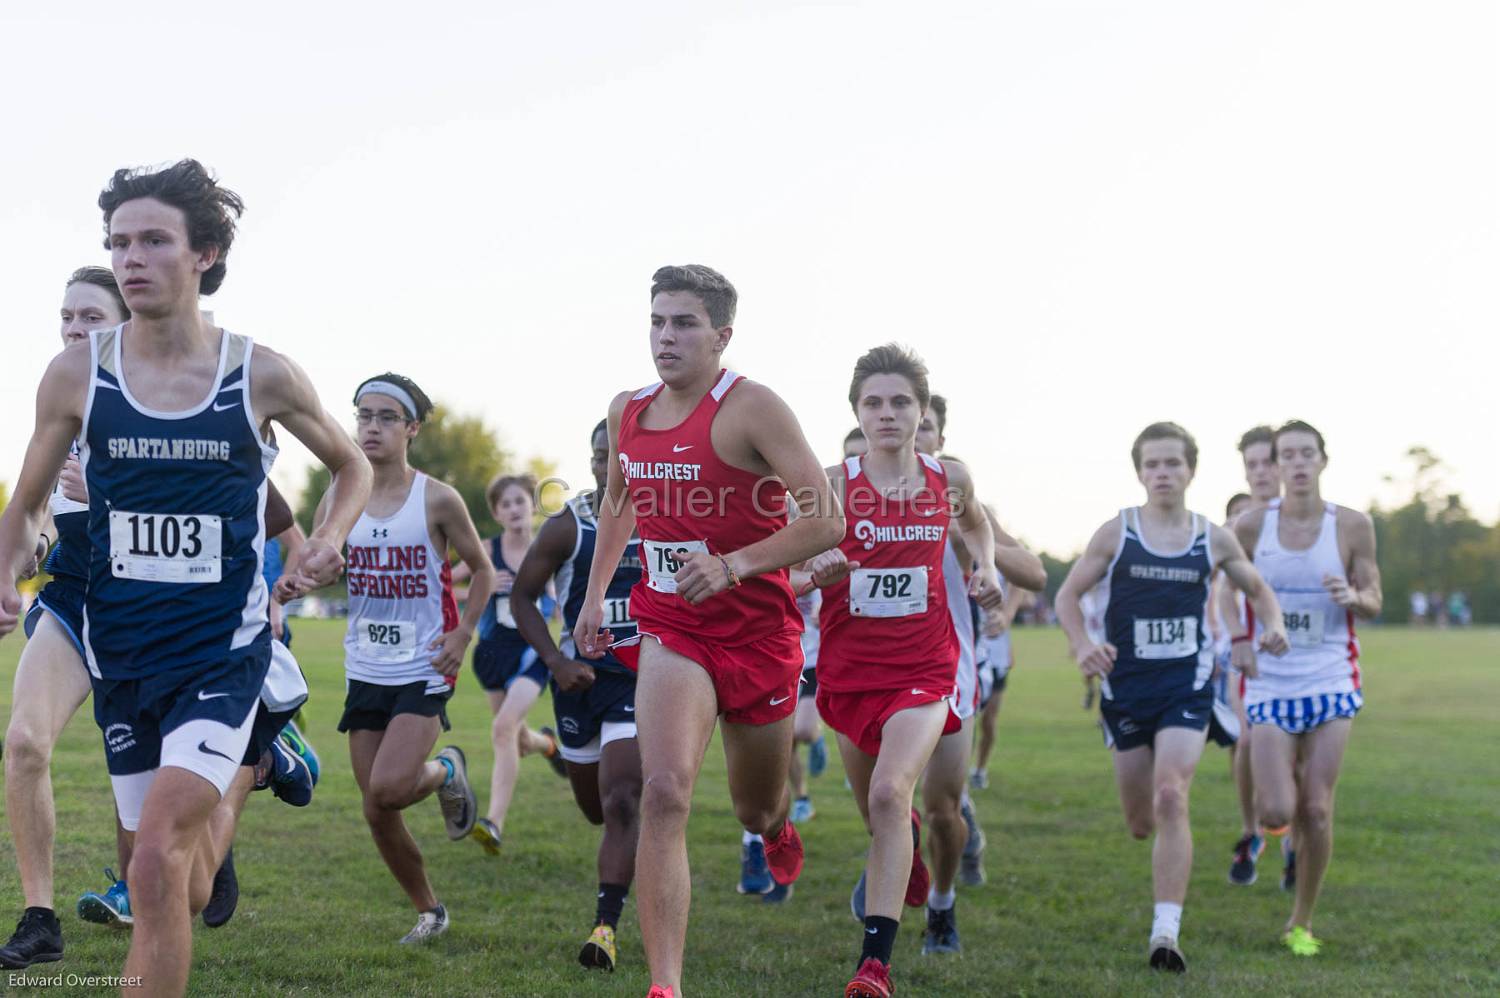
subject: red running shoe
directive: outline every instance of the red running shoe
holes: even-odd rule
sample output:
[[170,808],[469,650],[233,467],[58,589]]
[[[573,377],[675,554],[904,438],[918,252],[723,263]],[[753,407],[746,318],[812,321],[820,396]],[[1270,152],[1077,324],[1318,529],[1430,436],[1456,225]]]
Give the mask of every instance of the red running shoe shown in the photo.
[[913,845],[913,860],[905,896],[905,906],[917,908],[922,906],[927,902],[930,886],[930,874],[923,860],[920,847],[920,837],[921,821],[918,813],[914,807],[911,814]]
[[674,998],[674,993],[672,987],[668,986],[653,985],[645,998]]
[[802,871],[804,860],[804,850],[801,838],[792,822],[787,820],[778,836],[774,839],[766,838],[764,842],[765,856],[772,878],[779,885],[789,885],[796,881]]
[[894,987],[890,979],[889,966],[871,957],[863,961],[855,976],[846,987],[844,994],[846,998],[891,998],[894,992]]

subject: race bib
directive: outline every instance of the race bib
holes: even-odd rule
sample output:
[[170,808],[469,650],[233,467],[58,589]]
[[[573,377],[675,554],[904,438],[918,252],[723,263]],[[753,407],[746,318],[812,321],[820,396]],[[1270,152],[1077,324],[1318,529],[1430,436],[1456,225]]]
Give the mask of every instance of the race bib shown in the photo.
[[680,569],[683,555],[699,552],[707,553],[708,549],[705,541],[659,541],[643,540],[642,543],[647,562],[647,583],[650,588],[661,593],[674,594],[677,588],[673,575]]
[[1153,660],[1183,658],[1198,653],[1198,620],[1194,617],[1174,618],[1135,618],[1134,626],[1135,658],[1139,660]]
[[221,581],[222,525],[220,516],[205,515],[132,513],[112,510],[109,515],[111,569],[114,577],[138,581],[168,583],[216,583]]
[[368,661],[391,663],[411,661],[416,655],[415,638],[415,624],[409,621],[385,622],[361,618],[355,625],[355,639],[361,657]]
[[850,611],[853,616],[880,618],[900,617],[923,614],[928,608],[927,566],[909,568],[855,569],[850,575]]
[[605,598],[603,605],[603,629],[635,628],[636,624],[630,613],[630,600],[628,596],[619,598]]
[[1325,616],[1321,610],[1283,610],[1283,617],[1288,643],[1294,647],[1312,647],[1322,644],[1324,636]]

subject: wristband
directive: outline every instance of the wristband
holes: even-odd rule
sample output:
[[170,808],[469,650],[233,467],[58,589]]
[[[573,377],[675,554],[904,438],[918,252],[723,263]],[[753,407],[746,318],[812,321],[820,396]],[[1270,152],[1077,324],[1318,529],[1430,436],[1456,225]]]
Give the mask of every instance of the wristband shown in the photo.
[[732,587],[738,587],[742,584],[740,579],[731,567],[725,557],[721,555],[716,555],[723,567],[726,574],[726,578]]
[[1246,643],[1251,642],[1252,636],[1248,634],[1237,636],[1232,638],[1231,643],[1232,645],[1244,642]]

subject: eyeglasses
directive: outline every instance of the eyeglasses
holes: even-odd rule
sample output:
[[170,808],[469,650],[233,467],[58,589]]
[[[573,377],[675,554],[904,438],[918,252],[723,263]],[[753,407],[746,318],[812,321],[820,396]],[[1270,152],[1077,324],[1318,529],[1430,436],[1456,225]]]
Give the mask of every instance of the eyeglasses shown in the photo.
[[390,428],[399,423],[406,423],[411,421],[400,414],[388,411],[374,412],[362,409],[355,412],[355,419],[357,424],[363,426],[368,425],[373,421],[377,422],[383,428]]

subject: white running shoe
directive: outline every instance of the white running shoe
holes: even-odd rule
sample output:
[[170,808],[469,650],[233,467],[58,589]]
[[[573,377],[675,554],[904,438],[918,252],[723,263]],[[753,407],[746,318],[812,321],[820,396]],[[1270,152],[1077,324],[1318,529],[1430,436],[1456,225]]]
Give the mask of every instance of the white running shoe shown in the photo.
[[420,912],[416,926],[400,940],[400,944],[416,944],[428,942],[447,931],[449,926],[449,918],[445,907],[439,904],[434,910]]

